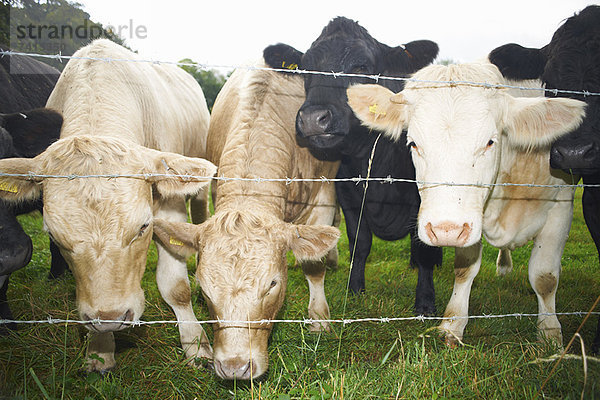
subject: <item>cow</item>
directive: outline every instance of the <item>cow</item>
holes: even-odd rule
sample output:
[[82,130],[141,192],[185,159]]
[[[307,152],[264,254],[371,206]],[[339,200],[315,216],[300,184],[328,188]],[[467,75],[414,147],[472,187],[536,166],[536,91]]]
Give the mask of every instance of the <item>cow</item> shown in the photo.
[[[461,341],[468,318],[468,305],[471,286],[481,264],[483,234],[490,245],[503,249],[511,250],[533,240],[534,244],[529,262],[529,280],[538,298],[538,335],[541,340],[548,340],[560,345],[562,341],[561,326],[555,314],[555,298],[561,267],[562,252],[567,239],[572,217],[574,189],[567,186],[571,179],[566,173],[550,169],[548,158],[551,143],[559,137],[577,127],[583,118],[585,103],[570,99],[548,99],[540,96],[516,97],[502,89],[454,82],[484,82],[491,85],[507,84],[496,66],[488,62],[448,65],[433,65],[416,72],[403,91],[396,94],[380,85],[354,86],[348,89],[349,104],[364,124],[375,129],[382,130],[393,140],[401,139],[403,129],[407,129],[406,139],[415,167],[421,202],[417,223],[419,238],[428,245],[455,247],[455,279],[453,292],[439,328],[445,333],[447,345],[455,345]],[[501,186],[506,183],[547,185],[550,187]],[[528,82],[530,87],[540,87],[540,83]],[[562,184],[568,187],[553,187]]]
[[[336,178],[345,179],[368,176],[369,170],[372,177],[394,176],[399,178],[414,179],[414,171],[407,148],[401,141],[397,143],[382,137],[377,145],[371,165],[371,153],[377,138],[361,125],[347,105],[345,90],[351,82],[366,82],[365,78],[352,78],[306,74],[304,80],[306,99],[295,118],[298,144],[309,148],[316,157],[327,160],[342,160]],[[442,249],[424,246],[418,239],[414,228],[419,202],[417,188],[412,182],[393,185],[373,184],[368,187],[363,211],[363,194],[366,188],[353,182],[339,181],[335,185],[338,200],[344,213],[352,263],[349,286],[353,293],[360,293],[365,291],[365,264],[371,249],[373,235],[388,241],[400,239],[411,234],[411,265],[418,267],[418,281],[416,289],[415,313],[428,315],[435,313],[435,296],[433,280],[433,267],[442,263]],[[304,54],[288,45],[280,44],[267,47],[264,52],[266,62],[273,68],[300,68],[305,70],[403,77],[430,63],[438,54],[438,45],[424,39],[395,47],[391,47],[377,41],[358,23],[342,16],[332,20]],[[381,84],[395,91],[402,90],[403,80],[380,80]]]
[[[600,15],[600,6],[588,6],[578,14],[568,18],[554,34],[549,44],[541,48],[526,48],[514,43],[501,46],[493,50],[488,57],[498,67],[504,76],[510,79],[541,79],[547,89],[558,89],[570,91],[587,91],[593,93],[600,93]],[[557,91],[556,93],[546,91],[546,96],[556,96],[578,99],[587,102],[586,117],[579,128],[557,140],[552,146],[550,158],[551,166],[574,174],[573,181],[577,182],[581,176],[585,185],[600,185],[600,96],[585,96]],[[596,246],[600,259],[600,187],[585,187],[582,200],[585,221]],[[597,353],[600,349],[600,319],[599,319],[592,350]]]
[[[270,71],[237,69],[228,80],[217,97],[211,116],[208,141],[208,159],[218,165],[218,177],[224,177],[216,183],[215,214],[204,223],[197,225],[154,220],[154,232],[159,241],[183,258],[198,251],[197,278],[212,318],[224,321],[213,325],[214,339],[214,370],[220,378],[245,380],[261,377],[268,369],[268,339],[274,323],[248,324],[239,321],[273,320],[283,303],[287,284],[287,269],[286,252],[291,250],[305,273],[310,293],[308,316],[313,319],[328,319],[330,315],[324,291],[325,265],[320,259],[329,253],[329,258],[335,261],[337,254],[336,245],[340,232],[333,226],[337,209],[334,186],[320,181],[319,177],[334,177],[339,163],[316,160],[307,149],[296,145],[294,125],[295,116],[304,99],[302,80],[299,76],[287,76]],[[310,327],[310,331],[326,331],[331,328],[327,321],[315,321]],[[289,178],[317,178],[317,181],[292,182]],[[262,180],[271,178],[279,181]]]
[[[0,59],[0,114],[0,133],[0,158],[18,157],[33,157],[47,148],[49,144],[58,139],[63,118],[56,112],[40,108],[44,106],[60,74],[58,70],[29,57],[17,55],[8,55]],[[17,221],[16,216],[36,210],[42,211],[41,201],[20,203],[17,207],[0,202],[0,319],[12,320],[13,316],[7,300],[7,293],[10,274],[28,264],[32,253],[32,241]],[[65,271],[66,263],[55,244],[50,241],[51,259],[50,279],[61,276]],[[0,326],[14,328],[14,323]],[[0,48],[8,49],[7,45]]]
[[[141,281],[152,236],[153,216],[182,221],[187,220],[185,196],[199,196],[197,217],[207,210],[207,187],[217,167],[200,157],[205,154],[209,114],[201,88],[189,74],[175,66],[138,62],[102,61],[106,59],[139,59],[138,55],[108,40],[99,39],[77,51],[67,64],[48,100],[47,107],[61,113],[63,117],[60,139],[35,158],[15,158],[0,160],[0,172],[12,174],[33,174],[32,178],[4,177],[3,183],[14,190],[0,192],[3,201],[16,202],[43,197],[43,226],[60,249],[75,277],[77,305],[81,320],[97,322],[89,323],[88,371],[105,372],[115,366],[113,332],[125,328],[139,319],[144,309],[144,297]],[[197,323],[191,304],[191,296],[186,263],[174,258],[159,244],[156,276],[159,292],[174,311],[178,321],[188,321],[179,325],[180,336],[186,359],[193,363],[196,357],[212,358],[212,351],[204,330]],[[59,176],[80,176],[76,179],[66,179]]]

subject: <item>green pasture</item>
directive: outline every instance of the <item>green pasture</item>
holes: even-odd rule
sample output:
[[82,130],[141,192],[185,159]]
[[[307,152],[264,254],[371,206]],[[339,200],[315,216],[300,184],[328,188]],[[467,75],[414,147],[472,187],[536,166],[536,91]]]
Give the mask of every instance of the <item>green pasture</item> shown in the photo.
[[[289,399],[559,399],[600,398],[600,361],[588,357],[586,373],[579,340],[553,372],[556,362],[551,359],[560,350],[536,341],[536,320],[532,318],[471,319],[466,329],[463,346],[451,349],[446,347],[435,329],[436,321],[336,324],[331,334],[311,334],[303,324],[277,324],[273,332],[270,345],[270,368],[267,377],[254,382],[223,382],[208,368],[193,369],[185,364],[176,326],[171,324],[136,327],[117,333],[117,368],[106,376],[83,373],[87,329],[78,325],[29,325],[0,338],[0,399]],[[409,241],[386,242],[376,239],[367,266],[367,293],[361,296],[348,295],[346,289],[350,263],[346,234],[339,242],[340,264],[337,270],[328,271],[325,288],[333,318],[411,317],[417,276],[409,266]],[[39,214],[20,218],[34,242],[34,254],[30,265],[12,275],[8,296],[16,319],[77,318],[74,280],[71,275],[55,281],[48,281],[49,257],[48,242]],[[513,252],[514,271],[502,279],[495,275],[496,250],[486,245],[481,271],[474,284],[470,304],[470,315],[537,313],[537,301],[526,276],[530,246]],[[571,234],[564,253],[557,302],[557,312],[587,311],[600,293],[600,272],[597,253],[582,218],[579,191]],[[302,271],[290,261],[286,301],[278,317],[284,319],[302,319],[307,317],[308,291]],[[152,247],[143,281],[146,297],[144,320],[174,320],[174,314],[160,296],[155,282],[156,250]],[[435,273],[437,314],[442,313],[452,291],[453,275],[453,250],[445,249],[443,265]],[[584,317],[560,316],[565,344],[573,335]],[[198,319],[209,319],[198,285],[193,283],[194,305]],[[581,334],[586,345],[590,347],[598,317],[594,315],[583,328]],[[194,266],[190,259],[189,272],[193,276]]]

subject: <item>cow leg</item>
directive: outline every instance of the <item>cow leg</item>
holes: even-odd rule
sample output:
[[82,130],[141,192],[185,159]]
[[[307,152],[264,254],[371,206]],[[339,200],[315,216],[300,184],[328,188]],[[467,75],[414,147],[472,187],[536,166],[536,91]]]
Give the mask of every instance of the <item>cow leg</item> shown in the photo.
[[[9,275],[2,275],[0,278],[0,319],[10,320],[14,320],[11,310],[7,301],[7,291],[9,280]],[[7,324],[0,324],[0,335],[7,333],[7,329],[15,329],[17,324],[11,323]]]
[[65,271],[68,270],[68,266],[59,249],[57,245],[51,240],[49,245],[51,254],[51,266],[49,274],[47,279],[55,279],[60,277],[64,275]]
[[[556,313],[555,300],[561,269],[561,258],[569,233],[573,212],[573,206],[572,201],[559,201],[551,208],[544,226],[540,232],[534,239],[534,243],[529,263],[529,280],[536,294],[538,301],[538,314],[552,313]],[[538,337],[542,340],[551,340],[561,347],[562,341],[561,326],[556,315],[539,315],[538,320]]]
[[455,272],[455,279],[453,292],[444,314],[445,318],[459,317],[456,319],[445,319],[438,328],[446,334],[446,343],[450,346],[455,346],[463,337],[464,330],[468,322],[468,310],[470,293],[473,281],[480,269],[482,253],[482,244],[480,242],[472,246],[464,248],[456,248],[454,264]]
[[200,224],[207,220],[210,215],[208,198],[210,190],[208,185],[201,190],[197,195],[190,198],[190,209],[191,219],[194,224]]
[[[582,200],[583,206],[583,212],[587,227],[595,244],[600,258],[600,188],[596,187],[585,187]],[[592,347],[592,353],[597,354],[600,350],[600,317],[599,317],[594,341]],[[593,179],[589,179],[585,176],[583,180],[585,184],[597,184],[600,180],[596,177]]]
[[[308,261],[300,263],[308,283],[310,301],[309,299],[308,312],[309,318],[314,319],[329,319],[330,315],[329,307],[325,295],[324,288],[326,265],[323,261]],[[315,332],[325,331],[329,332],[331,329],[329,322],[316,322],[311,324],[310,331]]]
[[[329,319],[330,315],[329,307],[326,298],[324,288],[326,269],[327,265],[335,260],[335,266],[337,266],[337,246],[330,251],[323,261],[304,261],[300,263],[307,280],[309,289],[309,297],[308,314],[310,319]],[[335,191],[333,186],[325,185],[319,192],[313,201],[320,206],[313,208],[306,223],[310,225],[320,225],[339,226],[340,218],[339,208],[335,198]],[[310,330],[314,332],[327,331],[331,330],[330,323],[326,322],[320,323],[317,322],[310,325]]]
[[415,315],[433,315],[436,313],[435,300],[435,292],[433,278],[433,273],[435,265],[441,265],[443,254],[442,248],[428,246],[422,243],[418,238],[416,230],[411,233],[411,255],[410,264],[414,267],[418,267],[418,280],[416,288],[415,307]]
[[500,249],[498,255],[496,263],[496,272],[497,276],[505,276],[512,271],[513,267],[511,252],[509,249]]
[[[339,254],[337,246],[329,251],[325,259],[326,266],[332,269],[337,269],[338,265],[338,258]],[[339,228],[341,221],[341,211],[339,205],[336,205],[335,210],[332,226]]]
[[113,332],[106,332],[102,333],[96,332],[89,332],[88,335],[89,341],[87,353],[87,372],[97,372],[104,373],[114,368],[116,364],[114,356],[115,348],[115,344]]
[[[156,277],[158,288],[163,298],[173,310],[177,318],[181,342],[187,359],[192,363],[198,358],[207,358],[212,359],[212,350],[207,336],[201,325],[197,324],[197,320],[192,308],[191,299],[191,293],[186,262],[176,258],[167,251],[160,243],[156,242],[158,254]],[[174,199],[161,201],[161,205],[155,216],[166,220],[183,222],[187,220],[185,201]]]

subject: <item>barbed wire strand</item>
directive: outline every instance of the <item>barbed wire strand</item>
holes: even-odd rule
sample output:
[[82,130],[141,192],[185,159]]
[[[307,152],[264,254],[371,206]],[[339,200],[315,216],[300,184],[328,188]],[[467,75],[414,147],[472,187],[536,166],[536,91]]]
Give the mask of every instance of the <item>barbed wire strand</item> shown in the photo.
[[145,321],[141,320],[135,321],[111,320],[97,319],[88,320],[66,319],[54,318],[50,316],[46,319],[32,320],[28,320],[0,319],[0,325],[5,324],[22,324],[26,325],[39,324],[47,324],[51,325],[64,324],[95,325],[106,323],[119,323],[125,325],[135,326],[169,324],[195,324],[199,325],[216,324],[247,325],[246,324],[262,325],[276,323],[296,323],[309,325],[315,323],[334,323],[347,325],[358,323],[387,323],[403,321],[443,321],[447,320],[452,321],[464,319],[472,320],[479,319],[524,318],[533,318],[543,316],[569,316],[584,317],[587,315],[600,315],[600,312],[576,311],[572,312],[540,313],[519,313],[497,314],[488,314],[464,316],[442,317],[420,315],[408,317],[373,317],[350,319],[315,319],[311,318],[299,319],[266,319],[247,321],[249,320],[223,320],[219,319],[195,321],[161,320],[149,321]]
[[448,81],[422,80],[406,77],[399,77],[326,71],[321,71],[281,68],[277,68],[243,65],[231,65],[205,64],[193,62],[178,62],[147,59],[140,58],[132,59],[100,57],[67,56],[60,53],[54,54],[44,54],[12,51],[6,50],[0,48],[0,57],[9,56],[25,56],[39,58],[53,59],[62,62],[62,60],[86,60],[106,62],[123,62],[146,63],[160,65],[164,64],[169,65],[193,67],[204,70],[217,69],[237,69],[258,70],[280,72],[294,74],[305,74],[331,76],[335,78],[341,77],[370,79],[377,83],[381,80],[386,80],[445,85],[454,86],[462,85],[479,87],[491,89],[513,89],[527,91],[538,91],[551,93],[556,96],[560,94],[581,95],[585,97],[592,96],[600,96],[600,93],[587,91],[588,90],[579,91],[563,89],[549,89],[538,87],[525,87],[516,85],[500,84],[491,84],[486,82],[464,81]]
[[390,176],[384,177],[370,177],[334,178],[323,177],[313,178],[270,178],[256,177],[246,178],[242,177],[206,176],[179,174],[146,173],[134,174],[94,174],[88,175],[66,174],[59,174],[55,175],[31,173],[24,174],[8,173],[4,173],[0,172],[0,178],[5,177],[18,178],[26,180],[61,179],[71,180],[78,179],[87,179],[100,178],[111,179],[122,178],[141,179],[160,178],[171,179],[176,178],[189,181],[195,180],[202,181],[208,180],[231,181],[241,181],[261,183],[266,182],[285,182],[287,185],[295,182],[319,182],[323,183],[350,182],[357,184],[364,182],[378,182],[382,184],[405,183],[414,183],[418,185],[429,186],[442,186],[493,187],[507,187],[511,186],[537,188],[595,188],[600,187],[600,184],[558,184],[552,185],[529,183],[473,183],[420,181],[415,179],[395,178]]

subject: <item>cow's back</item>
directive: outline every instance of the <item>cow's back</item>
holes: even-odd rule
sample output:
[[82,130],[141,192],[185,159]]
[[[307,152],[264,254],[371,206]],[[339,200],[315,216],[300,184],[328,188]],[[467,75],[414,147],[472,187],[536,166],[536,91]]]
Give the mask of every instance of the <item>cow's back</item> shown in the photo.
[[[261,178],[296,178],[333,177],[339,163],[318,161],[307,149],[299,147],[295,140],[295,122],[296,114],[304,100],[303,78],[269,71],[240,69],[235,71],[224,86],[213,107],[208,138],[207,154],[210,161],[219,166],[218,176],[250,179]],[[296,182],[286,185],[286,182],[246,181],[233,181],[217,183],[217,207],[223,206],[224,201],[230,204],[254,198],[279,210],[286,221],[298,223],[306,223],[313,206],[322,200],[315,200],[323,186],[322,182]],[[333,185],[329,185],[330,190],[334,198]],[[245,196],[241,201],[239,195]]]
[[[63,113],[64,122],[61,138],[81,134],[111,136],[128,139],[147,147],[196,157],[204,156],[206,145],[206,133],[208,129],[209,114],[201,88],[191,75],[176,66],[141,62],[136,54],[110,41],[101,39],[77,51],[67,65],[48,101],[48,107]],[[137,60],[137,62],[121,60]]]
[[60,72],[54,68],[46,64],[29,57],[16,55],[9,55],[0,58],[0,112],[5,113],[13,113],[44,106],[59,77]]

